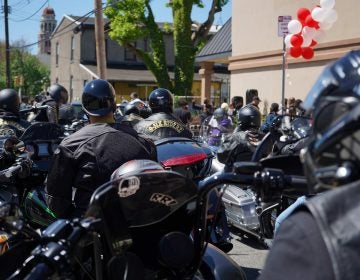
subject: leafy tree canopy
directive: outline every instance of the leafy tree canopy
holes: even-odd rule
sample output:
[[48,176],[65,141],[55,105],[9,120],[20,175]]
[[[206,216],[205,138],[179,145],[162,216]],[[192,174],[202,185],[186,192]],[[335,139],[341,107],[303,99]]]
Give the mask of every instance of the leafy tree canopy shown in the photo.
[[[160,87],[168,88],[178,95],[182,95],[191,91],[194,72],[195,55],[204,45],[207,40],[210,29],[214,21],[214,17],[229,0],[210,0],[206,1],[198,0],[169,0],[166,5],[172,9],[173,20],[172,24],[160,25],[156,23],[150,0],[108,0],[108,5],[105,11],[106,16],[110,19],[110,37],[137,55],[154,75]],[[169,64],[166,59],[166,54],[164,34],[172,34],[174,43],[174,54],[175,58],[174,73],[174,77],[171,81],[168,69]],[[205,8],[204,2],[209,3],[208,17],[203,23],[199,23],[192,19],[191,16],[193,7]],[[135,42],[139,39],[146,37],[150,39],[150,50],[146,51],[137,47]]]

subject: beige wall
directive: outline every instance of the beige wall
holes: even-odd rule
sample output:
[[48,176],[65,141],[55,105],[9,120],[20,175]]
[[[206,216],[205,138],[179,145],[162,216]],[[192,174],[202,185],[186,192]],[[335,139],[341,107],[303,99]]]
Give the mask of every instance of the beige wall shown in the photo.
[[[232,54],[229,67],[231,71],[231,96],[238,95],[245,96],[246,89],[255,88],[259,90],[260,97],[270,103],[281,101],[281,94],[282,76],[281,72],[282,54],[282,39],[277,34],[277,18],[281,15],[291,15],[295,20],[297,10],[302,7],[311,9],[321,1],[309,0],[295,1],[281,0],[237,0],[232,2]],[[334,8],[338,13],[338,19],[330,30],[326,30],[326,37],[315,49],[315,57],[310,60],[288,58],[288,62],[285,97],[293,97],[303,99],[326,64],[341,56],[350,50],[360,48],[360,0],[338,0]]]

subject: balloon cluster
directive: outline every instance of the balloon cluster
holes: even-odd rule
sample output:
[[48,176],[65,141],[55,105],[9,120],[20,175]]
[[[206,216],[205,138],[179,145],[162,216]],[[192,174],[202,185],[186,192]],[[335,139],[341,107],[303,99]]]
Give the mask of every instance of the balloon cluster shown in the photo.
[[313,47],[325,37],[325,31],[331,28],[333,24],[338,18],[337,12],[333,9],[335,5],[335,0],[320,0],[320,5],[315,6],[312,11],[306,8],[300,8],[297,12],[297,20],[291,20],[288,24],[288,28],[289,34],[285,37],[284,41],[288,52],[292,57],[297,58],[301,56],[305,59],[311,59],[314,55]]

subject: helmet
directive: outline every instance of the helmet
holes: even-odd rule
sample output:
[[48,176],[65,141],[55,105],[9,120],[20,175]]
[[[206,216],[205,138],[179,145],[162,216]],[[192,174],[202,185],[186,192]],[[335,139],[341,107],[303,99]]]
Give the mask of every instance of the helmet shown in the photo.
[[19,114],[20,100],[20,99],[17,93],[14,89],[7,88],[0,91],[0,109],[5,110],[3,111],[11,112],[17,115]]
[[304,164],[305,174],[309,183],[309,187],[311,192],[332,188],[356,181],[360,179],[359,169],[360,165],[360,71],[360,51],[353,51],[326,68],[322,73],[310,91],[302,105],[308,115],[312,115],[313,119],[313,136],[307,148],[302,151],[301,158]]
[[213,114],[213,115],[216,120],[220,120],[224,118],[226,116],[226,112],[223,108],[219,108],[215,110]]
[[151,108],[153,113],[163,112],[168,113],[172,113],[173,109],[173,100],[171,92],[169,90],[162,88],[158,88],[150,93],[149,99],[149,103],[150,107]]
[[126,115],[135,114],[140,116],[140,111],[138,107],[133,103],[127,103],[124,108],[124,115]]
[[238,117],[239,129],[244,131],[253,128],[257,129],[260,127],[261,121],[261,115],[259,110],[254,106],[250,104],[248,104],[239,110],[238,115]]
[[58,103],[63,103],[63,104],[67,103],[68,99],[68,93],[66,89],[62,85],[58,84],[52,84],[47,90],[47,92],[51,98],[55,100]]
[[115,112],[116,108],[115,96],[115,91],[112,85],[108,81],[100,79],[90,81],[86,84],[83,90],[82,99],[82,105],[84,110],[88,115],[93,116],[105,116],[111,112]]

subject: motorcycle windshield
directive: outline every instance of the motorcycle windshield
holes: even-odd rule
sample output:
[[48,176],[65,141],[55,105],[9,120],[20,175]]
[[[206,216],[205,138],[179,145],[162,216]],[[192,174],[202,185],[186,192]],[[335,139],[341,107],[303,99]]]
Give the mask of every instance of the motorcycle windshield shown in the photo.
[[[113,230],[123,227],[120,217],[123,217],[126,223],[130,227],[139,227],[154,224],[162,221],[181,208],[186,212],[190,212],[190,208],[197,194],[196,184],[177,173],[169,171],[152,171],[128,176],[106,184],[100,187],[93,195],[90,205],[90,213],[92,208],[100,206],[103,213],[112,213],[108,222]],[[114,212],[121,211],[121,215]],[[116,220],[117,215],[120,219]],[[187,217],[184,217],[186,223]],[[182,221],[178,221],[180,225]]]
[[62,128],[58,125],[54,123],[40,122],[39,123],[35,123],[26,129],[20,139],[21,140],[26,143],[31,141],[38,140],[56,140],[62,137],[63,135]]
[[298,117],[291,122],[291,126],[294,134],[298,139],[301,139],[311,135],[312,133],[312,128],[311,119],[306,118]]

